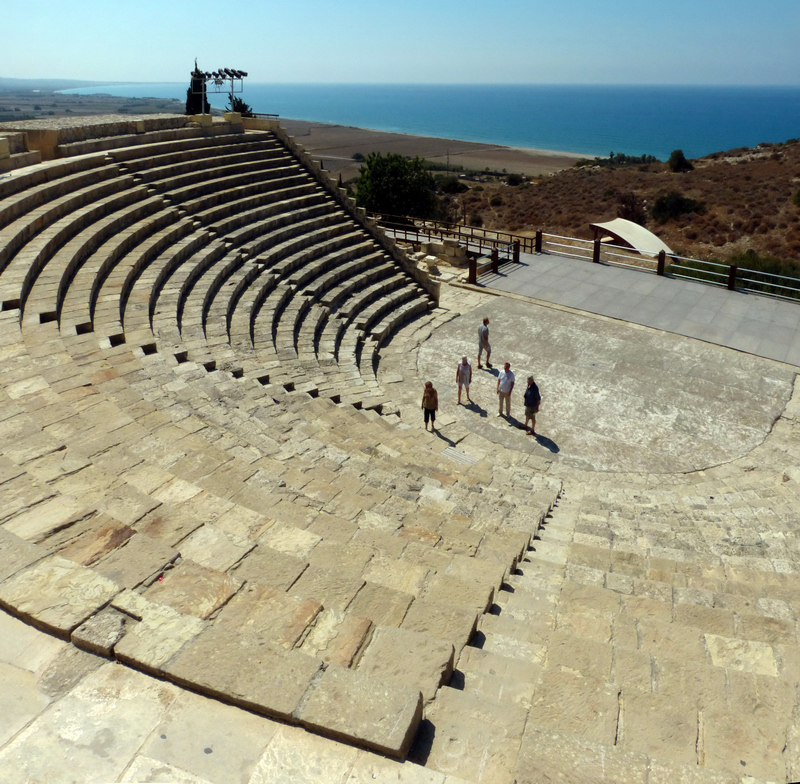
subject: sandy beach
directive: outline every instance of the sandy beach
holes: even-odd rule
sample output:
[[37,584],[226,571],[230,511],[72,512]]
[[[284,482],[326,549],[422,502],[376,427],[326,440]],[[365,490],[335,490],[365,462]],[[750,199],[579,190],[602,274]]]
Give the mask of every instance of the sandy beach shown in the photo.
[[351,158],[356,152],[365,155],[371,152],[398,153],[407,156],[418,156],[445,164],[449,161],[451,165],[481,171],[485,169],[536,176],[545,175],[573,166],[576,161],[587,156],[566,152],[513,147],[364,129],[346,126],[281,118],[280,122],[312,156],[324,162],[325,168],[335,174],[341,174],[344,181],[357,177],[360,165]]

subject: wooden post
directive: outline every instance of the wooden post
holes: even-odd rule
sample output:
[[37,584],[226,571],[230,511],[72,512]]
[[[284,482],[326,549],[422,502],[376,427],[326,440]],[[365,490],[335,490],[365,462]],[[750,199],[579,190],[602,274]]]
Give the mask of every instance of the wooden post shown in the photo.
[[477,261],[475,257],[470,257],[469,262],[468,281],[467,279],[468,284],[475,285],[477,284]]
[[520,241],[516,239],[513,243],[513,262],[519,264],[520,260]]
[[535,253],[542,253],[543,239],[543,231],[540,229],[536,231],[535,240]]
[[595,239],[593,245],[593,263],[600,263],[600,256],[601,244],[599,239]]
[[665,272],[665,262],[666,256],[664,250],[661,250],[658,255],[657,268],[657,275],[664,276]]
[[727,288],[732,291],[735,290],[736,285],[737,269],[737,265],[735,264],[730,265],[728,281]]
[[499,253],[496,246],[491,249],[491,268],[494,273],[499,273]]

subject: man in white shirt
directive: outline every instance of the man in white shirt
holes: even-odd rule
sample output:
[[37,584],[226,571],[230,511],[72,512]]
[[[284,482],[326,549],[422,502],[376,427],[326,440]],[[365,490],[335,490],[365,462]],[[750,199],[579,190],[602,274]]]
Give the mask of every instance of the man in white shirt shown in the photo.
[[510,416],[510,398],[514,387],[515,377],[510,367],[510,363],[506,362],[502,371],[498,374],[497,389],[499,408],[498,416],[503,416],[503,404],[505,400],[505,412],[506,416]]

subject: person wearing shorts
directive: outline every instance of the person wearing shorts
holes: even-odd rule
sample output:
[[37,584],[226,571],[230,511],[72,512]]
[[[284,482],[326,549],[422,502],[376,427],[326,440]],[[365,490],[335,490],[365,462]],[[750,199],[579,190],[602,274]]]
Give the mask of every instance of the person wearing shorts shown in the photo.
[[458,404],[461,405],[462,386],[466,387],[466,397],[468,402],[471,402],[469,392],[472,375],[472,368],[468,361],[467,356],[463,356],[461,362],[457,365],[456,378],[458,389]]
[[491,348],[489,341],[489,317],[483,319],[483,323],[478,329],[478,339],[479,347],[477,364],[478,368],[482,368],[481,359],[481,355],[484,350],[486,351],[486,367],[493,368],[490,362]]
[[[533,376],[528,376],[528,385],[524,394],[525,418],[525,424],[526,432],[530,435],[535,435],[536,417],[540,407],[541,401],[541,396],[537,385]],[[531,426],[527,427],[530,420]]]
[[427,381],[424,388],[421,407],[424,413],[425,430],[428,431],[428,426],[429,420],[431,425],[431,432],[434,431],[435,416],[438,409],[438,394],[431,381]]

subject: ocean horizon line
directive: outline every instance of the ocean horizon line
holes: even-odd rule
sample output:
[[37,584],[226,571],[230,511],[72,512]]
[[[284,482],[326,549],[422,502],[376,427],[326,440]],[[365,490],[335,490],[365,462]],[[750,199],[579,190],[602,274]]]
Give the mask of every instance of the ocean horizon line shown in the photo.
[[[638,85],[535,84],[334,83],[283,83],[246,81],[235,91],[255,112],[275,114],[285,118],[427,137],[458,140],[537,150],[566,151],[589,157],[608,155],[609,150],[633,156],[652,155],[665,161],[674,149],[681,149],[690,159],[729,149],[781,142],[800,135],[800,86]],[[88,94],[102,92],[127,97],[184,100],[189,80],[184,82],[134,83],[73,88],[62,92]],[[229,105],[229,80],[218,86],[209,84],[208,101],[217,110]]]

